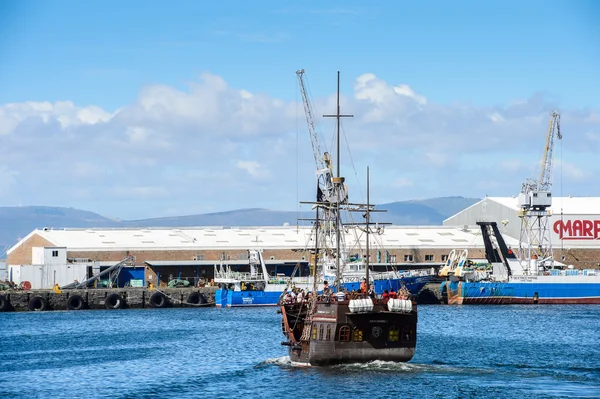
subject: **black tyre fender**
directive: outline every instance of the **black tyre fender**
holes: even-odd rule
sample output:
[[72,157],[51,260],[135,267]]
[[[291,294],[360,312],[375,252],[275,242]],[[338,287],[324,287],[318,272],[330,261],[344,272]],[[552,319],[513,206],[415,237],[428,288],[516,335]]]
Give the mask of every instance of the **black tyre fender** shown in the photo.
[[188,295],[186,302],[189,304],[195,305],[200,304],[200,293],[198,292],[193,292]]
[[72,310],[80,310],[85,308],[86,304],[85,300],[84,299],[81,295],[73,295],[68,297],[67,304],[67,309]]
[[10,309],[10,304],[7,298],[6,298],[2,295],[0,295],[0,312],[7,311]]
[[188,295],[186,302],[193,305],[206,304],[207,302],[206,296],[202,293],[198,292],[193,292]]
[[152,307],[157,308],[163,308],[167,306],[168,302],[166,297],[163,293],[159,292],[154,292],[150,298],[149,302]]
[[48,308],[48,303],[46,299],[40,296],[33,296],[30,300],[28,304],[28,307],[30,311],[44,311]]
[[106,309],[119,309],[123,307],[124,305],[124,300],[119,294],[115,293],[112,293],[106,296],[104,303]]

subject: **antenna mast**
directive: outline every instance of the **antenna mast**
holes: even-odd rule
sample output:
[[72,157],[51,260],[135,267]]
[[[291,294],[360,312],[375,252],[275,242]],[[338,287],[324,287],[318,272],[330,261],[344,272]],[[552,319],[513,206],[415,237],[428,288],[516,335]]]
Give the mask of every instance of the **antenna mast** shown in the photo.
[[335,216],[336,232],[336,286],[339,293],[340,287],[340,262],[341,252],[340,245],[341,237],[340,232],[342,225],[340,210],[340,203],[347,201],[347,193],[344,187],[344,183],[345,179],[340,175],[340,123],[342,117],[353,117],[353,115],[342,115],[340,112],[340,73],[338,70],[337,75],[337,113],[334,115],[322,115],[325,117],[335,117],[337,121],[337,142],[336,177],[332,179],[334,187],[334,191],[337,196],[335,203],[336,217]]

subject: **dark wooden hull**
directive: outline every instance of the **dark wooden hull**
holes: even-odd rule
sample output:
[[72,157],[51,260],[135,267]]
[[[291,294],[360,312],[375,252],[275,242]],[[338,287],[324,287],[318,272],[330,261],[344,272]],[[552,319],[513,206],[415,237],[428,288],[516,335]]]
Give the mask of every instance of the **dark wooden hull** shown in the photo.
[[[293,363],[317,366],[351,363],[361,363],[379,360],[383,361],[406,362],[412,359],[416,350],[417,318],[416,304],[410,313],[390,312],[384,302],[376,302],[372,311],[363,313],[351,313],[347,301],[329,303],[323,302],[316,303],[317,308],[311,319],[307,321],[306,305],[285,305],[282,310],[283,316],[282,329],[288,340],[282,344],[289,346],[289,356]],[[305,329],[305,322],[309,323],[309,327]]]

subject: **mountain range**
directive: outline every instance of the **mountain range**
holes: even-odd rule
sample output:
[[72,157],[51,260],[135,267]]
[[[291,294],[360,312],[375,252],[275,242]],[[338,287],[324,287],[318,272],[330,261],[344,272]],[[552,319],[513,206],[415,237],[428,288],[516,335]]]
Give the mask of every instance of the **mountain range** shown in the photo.
[[[71,208],[40,206],[29,206],[25,207],[0,207],[0,259],[4,257],[5,251],[36,228],[97,228],[112,227],[125,228],[148,227],[182,227],[205,226],[273,226],[288,224],[295,226],[299,218],[313,218],[313,212],[300,213],[293,211],[274,211],[260,208],[244,209],[214,213],[126,221],[102,216],[93,212]],[[388,212],[373,214],[375,221],[388,222],[397,225],[441,225],[443,220],[481,200],[476,198],[452,197],[443,197],[430,199],[402,201],[377,205],[377,208]]]

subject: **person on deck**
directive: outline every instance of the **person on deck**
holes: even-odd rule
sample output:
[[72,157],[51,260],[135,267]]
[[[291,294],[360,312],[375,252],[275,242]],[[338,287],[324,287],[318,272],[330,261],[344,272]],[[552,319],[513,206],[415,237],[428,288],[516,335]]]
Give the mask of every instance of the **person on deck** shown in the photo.
[[296,301],[296,294],[295,289],[290,289],[289,291],[288,289],[288,294],[289,294],[291,299],[291,303],[297,302]]
[[391,288],[389,294],[389,298],[391,299],[395,299],[397,298],[397,294],[398,293],[394,292],[393,288]]
[[373,284],[372,285],[371,283],[370,288],[368,292],[368,296],[371,298],[375,298],[376,294],[375,293],[375,288]]
[[367,285],[366,278],[363,278],[363,279],[360,285],[360,291],[364,294],[368,293],[367,292]]

